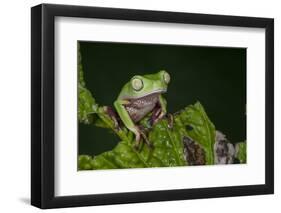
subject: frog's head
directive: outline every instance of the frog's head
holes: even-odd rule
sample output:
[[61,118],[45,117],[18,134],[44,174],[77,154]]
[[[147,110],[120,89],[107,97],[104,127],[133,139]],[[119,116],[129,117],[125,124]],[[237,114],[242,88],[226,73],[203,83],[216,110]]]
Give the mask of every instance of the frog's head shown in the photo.
[[151,94],[158,93],[164,93],[167,91],[167,87],[170,81],[170,76],[166,71],[162,70],[157,73],[144,75],[143,76],[139,75],[133,76],[129,82],[124,86],[121,92],[119,97],[122,98],[138,98],[146,96]]

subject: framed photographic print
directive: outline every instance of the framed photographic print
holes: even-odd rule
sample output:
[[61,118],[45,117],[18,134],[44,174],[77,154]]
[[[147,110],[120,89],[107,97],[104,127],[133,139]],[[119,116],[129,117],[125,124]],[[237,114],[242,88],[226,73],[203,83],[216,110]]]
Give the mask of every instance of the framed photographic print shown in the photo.
[[51,208],[189,199],[268,194],[274,191],[274,154],[273,150],[274,118],[274,20],[269,18],[246,17],[108,8],[43,4],[31,8],[32,70],[32,81],[31,200],[32,205],[42,208]]

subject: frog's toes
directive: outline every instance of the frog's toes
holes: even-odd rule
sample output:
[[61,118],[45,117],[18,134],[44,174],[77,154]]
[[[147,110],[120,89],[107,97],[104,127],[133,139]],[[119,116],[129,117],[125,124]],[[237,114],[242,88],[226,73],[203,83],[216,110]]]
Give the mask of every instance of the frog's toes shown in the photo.
[[159,108],[155,110],[152,115],[151,120],[151,124],[153,125],[155,124],[166,115],[165,114],[162,110],[163,109]]
[[174,119],[173,115],[169,113],[168,115],[167,113],[168,127],[168,128],[172,129],[174,125]]
[[136,142],[139,143],[140,143],[141,137],[140,131],[139,130],[135,133],[136,137]]
[[149,141],[145,133],[146,132],[141,131],[140,133],[144,141],[148,146],[149,148],[153,148],[153,144]]
[[140,144],[141,146],[140,141],[141,143],[140,138],[138,141],[136,137],[136,142],[133,147],[135,151],[139,151],[140,149]]
[[136,137],[136,142],[135,147],[139,147],[141,142],[142,141],[147,144],[149,148],[153,148],[153,146],[151,142],[149,141],[145,132],[145,129],[141,126],[137,126],[137,132],[135,133]]
[[114,109],[112,107],[108,106],[104,106],[104,110],[107,114],[112,120],[114,123],[114,127],[119,130],[121,127],[118,120],[118,116]]

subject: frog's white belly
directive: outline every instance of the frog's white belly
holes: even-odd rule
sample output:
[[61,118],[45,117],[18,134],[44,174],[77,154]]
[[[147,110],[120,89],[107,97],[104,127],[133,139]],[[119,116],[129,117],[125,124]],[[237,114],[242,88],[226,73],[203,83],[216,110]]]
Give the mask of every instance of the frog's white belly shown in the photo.
[[129,104],[125,106],[131,118],[134,122],[137,122],[142,119],[146,115],[154,109],[156,105],[159,100],[159,94],[155,93],[157,94],[153,94],[137,99],[132,99],[128,100],[131,102]]

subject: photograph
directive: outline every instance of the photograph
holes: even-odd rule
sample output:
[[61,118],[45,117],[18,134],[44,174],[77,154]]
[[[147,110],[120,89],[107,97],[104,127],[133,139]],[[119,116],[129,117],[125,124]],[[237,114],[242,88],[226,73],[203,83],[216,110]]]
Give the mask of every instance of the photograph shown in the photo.
[[216,13],[199,13],[172,11],[72,5],[40,4],[31,8],[31,193],[31,204],[42,209],[85,206],[199,199],[274,194],[274,19],[255,16],[236,15]]
[[78,141],[77,171],[96,170],[185,166],[235,164],[247,164],[246,132],[246,76],[247,48],[206,46],[114,42],[86,41],[79,40],[77,44],[77,72],[78,78],[77,87],[78,97],[77,103]]

